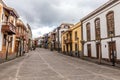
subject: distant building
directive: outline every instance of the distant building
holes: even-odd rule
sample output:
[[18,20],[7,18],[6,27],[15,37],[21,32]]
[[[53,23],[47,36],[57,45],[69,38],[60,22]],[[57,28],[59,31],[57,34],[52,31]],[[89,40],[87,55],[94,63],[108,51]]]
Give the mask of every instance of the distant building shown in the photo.
[[32,49],[32,32],[31,28],[29,24],[27,24],[27,28],[28,34],[27,33],[28,37],[27,35],[28,39],[28,44],[27,42],[28,47],[28,51]]
[[73,24],[67,23],[62,23],[57,29],[57,37],[56,42],[57,46],[57,50],[60,51],[62,50],[62,48],[61,44],[62,40],[61,35],[62,37],[62,32],[66,31],[67,30],[71,27],[73,26]]
[[27,46],[27,32],[26,27],[23,22],[19,19],[18,18],[16,25],[16,36],[15,34],[16,38],[15,42],[16,40],[15,45],[15,53],[17,53],[16,57],[17,56],[21,56],[24,52],[28,52],[26,51],[27,47],[26,44]]
[[81,34],[82,36],[81,31],[81,24],[79,21],[78,23],[69,28],[68,30],[63,32],[62,35],[62,52],[69,55],[74,56],[80,57],[80,56],[82,53],[82,49],[81,38],[82,38]]
[[61,40],[62,32],[63,32],[67,30],[72,26],[74,25],[72,24],[66,23],[62,23],[62,24],[51,32],[51,45],[53,50],[61,51],[62,47],[61,44],[62,38]]

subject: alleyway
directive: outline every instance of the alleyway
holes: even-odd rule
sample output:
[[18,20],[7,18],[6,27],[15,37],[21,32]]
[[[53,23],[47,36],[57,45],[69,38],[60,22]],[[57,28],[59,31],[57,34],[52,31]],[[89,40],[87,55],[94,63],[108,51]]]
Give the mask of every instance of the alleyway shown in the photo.
[[31,52],[25,56],[2,64],[0,64],[0,80],[120,80],[120,70],[114,69],[107,67],[99,65],[85,61],[81,60],[77,58],[70,57],[56,52],[50,52],[49,50],[41,49],[36,49],[36,51]]

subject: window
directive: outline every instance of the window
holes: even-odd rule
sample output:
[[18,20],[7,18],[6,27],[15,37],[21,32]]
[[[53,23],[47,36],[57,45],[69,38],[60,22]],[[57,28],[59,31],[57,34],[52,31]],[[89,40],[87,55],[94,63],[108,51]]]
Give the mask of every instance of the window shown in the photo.
[[114,28],[114,13],[115,12],[111,11],[107,14],[106,19],[107,17],[107,27],[108,33],[108,37],[114,36],[115,35]]
[[90,30],[90,23],[87,23],[86,27],[87,35],[87,41],[90,41],[91,37]]
[[77,30],[75,33],[75,40],[77,40]]
[[100,38],[100,19],[98,17],[95,21],[95,31],[96,35],[95,33],[96,37],[96,40],[99,40]]
[[65,25],[64,28],[67,29],[70,27],[67,25]]

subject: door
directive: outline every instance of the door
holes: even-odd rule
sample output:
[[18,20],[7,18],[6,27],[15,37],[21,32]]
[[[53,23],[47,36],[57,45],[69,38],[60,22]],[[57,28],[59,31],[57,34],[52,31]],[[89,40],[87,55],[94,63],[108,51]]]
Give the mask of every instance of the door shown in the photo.
[[88,52],[87,50],[88,54],[88,57],[91,57],[91,44],[88,44],[87,46]]
[[63,47],[63,52],[65,52],[65,44]]
[[114,42],[109,42],[109,60],[113,59],[112,58],[112,51],[114,51],[114,56],[116,56],[117,55],[116,50],[116,43]]
[[72,43],[70,43],[70,51],[72,51]]
[[5,39],[7,39],[7,35],[5,34],[3,35],[3,39],[2,52],[5,53],[6,53],[7,40]]
[[67,49],[67,54],[68,52],[68,44],[66,45]]
[[99,42],[97,45],[96,43],[96,53],[97,59],[98,59],[101,53],[101,46]]

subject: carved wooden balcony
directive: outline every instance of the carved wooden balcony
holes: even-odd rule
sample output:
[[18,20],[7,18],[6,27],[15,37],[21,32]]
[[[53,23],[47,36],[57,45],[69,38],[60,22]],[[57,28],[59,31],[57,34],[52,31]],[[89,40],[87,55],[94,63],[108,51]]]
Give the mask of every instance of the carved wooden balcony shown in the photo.
[[12,23],[8,22],[3,22],[2,25],[2,32],[5,33],[7,32],[9,35],[16,34],[16,28]]
[[19,32],[16,32],[16,37],[19,38],[21,37]]
[[26,34],[23,34],[21,35],[22,39],[26,40]]
[[68,39],[64,40],[65,45],[66,44],[68,44],[72,43],[72,39]]

